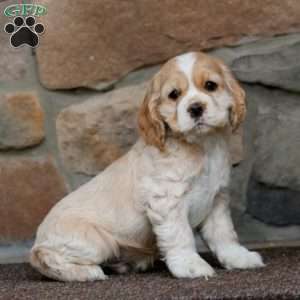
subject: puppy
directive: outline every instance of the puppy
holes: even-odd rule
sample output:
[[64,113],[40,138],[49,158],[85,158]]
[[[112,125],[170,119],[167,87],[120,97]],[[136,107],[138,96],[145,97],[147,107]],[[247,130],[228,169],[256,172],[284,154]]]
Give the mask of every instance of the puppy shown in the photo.
[[191,52],[174,58],[167,62],[152,79],[139,113],[138,121],[141,137],[128,153],[116,161],[89,182],[70,194],[55,205],[38,229],[35,243],[31,251],[30,261],[32,266],[48,277],[64,281],[85,281],[102,280],[107,278],[100,265],[106,262],[120,261],[119,270],[126,270],[123,266],[130,265],[136,270],[146,270],[158,256],[162,257],[173,275],[179,278],[211,277],[215,271],[196,251],[193,229],[200,226],[204,240],[223,266],[228,269],[239,268],[239,269],[260,267],[264,265],[258,253],[249,251],[240,245],[231,220],[227,190],[230,176],[230,156],[228,148],[228,139],[231,133],[238,128],[245,116],[245,94],[226,66],[219,60],[202,53]]

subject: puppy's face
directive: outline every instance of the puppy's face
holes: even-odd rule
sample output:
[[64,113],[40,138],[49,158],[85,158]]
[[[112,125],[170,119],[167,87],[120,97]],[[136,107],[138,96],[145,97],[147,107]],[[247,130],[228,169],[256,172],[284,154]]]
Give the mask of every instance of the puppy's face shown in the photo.
[[187,137],[190,135],[204,135],[218,129],[231,126],[234,131],[243,120],[245,115],[245,94],[226,66],[220,60],[204,54],[192,52],[174,58],[167,62],[153,78],[140,111],[139,120],[139,125],[142,135],[148,144],[156,145],[162,151],[166,137],[166,130],[169,129],[175,133]]

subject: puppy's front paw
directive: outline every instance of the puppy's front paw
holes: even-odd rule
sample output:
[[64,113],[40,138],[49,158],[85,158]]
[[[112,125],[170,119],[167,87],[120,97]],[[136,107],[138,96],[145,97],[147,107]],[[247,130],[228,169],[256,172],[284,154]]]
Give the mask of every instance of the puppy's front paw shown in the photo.
[[173,257],[170,259],[167,258],[167,264],[171,272],[175,277],[180,278],[192,278],[203,277],[207,279],[215,274],[215,273],[212,267],[196,253],[191,253],[191,254],[180,256]]
[[236,268],[239,269],[256,268],[263,267],[265,266],[261,257],[257,252],[253,252],[248,250],[244,247],[239,245],[232,245],[234,246],[229,246],[224,248],[220,254],[218,256],[220,263],[227,269],[232,269]]

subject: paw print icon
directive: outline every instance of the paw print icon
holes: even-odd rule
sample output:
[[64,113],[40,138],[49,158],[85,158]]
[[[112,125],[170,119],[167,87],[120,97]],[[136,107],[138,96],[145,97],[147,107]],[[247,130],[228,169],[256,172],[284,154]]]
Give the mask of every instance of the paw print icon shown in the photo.
[[40,23],[36,23],[36,19],[32,16],[28,16],[25,20],[22,16],[16,16],[12,23],[7,23],[4,28],[6,33],[11,34],[10,41],[11,45],[16,48],[22,45],[27,45],[33,48],[39,44],[39,35],[44,32],[44,25]]

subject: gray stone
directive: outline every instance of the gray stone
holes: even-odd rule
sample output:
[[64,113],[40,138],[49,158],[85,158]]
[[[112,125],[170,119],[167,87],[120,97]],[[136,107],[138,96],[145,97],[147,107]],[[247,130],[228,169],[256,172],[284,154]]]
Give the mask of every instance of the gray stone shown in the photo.
[[257,98],[257,103],[258,113],[256,123],[256,138],[255,143],[256,153],[256,157],[253,171],[256,178],[261,182],[278,187],[296,189],[300,191],[300,100],[300,96],[296,94],[291,94],[276,90],[267,90],[262,88],[256,90],[260,93]]
[[0,76],[0,82],[14,81],[23,79],[25,77],[27,70],[27,65],[30,54],[30,50],[28,48],[24,47],[16,49],[12,49],[6,36],[4,41],[0,35],[0,71],[1,69]]
[[260,83],[266,85],[277,87],[293,91],[300,91],[300,34],[293,34],[284,36],[258,40],[235,47],[230,47],[213,50],[211,53],[223,59],[231,68],[239,80],[249,83]]
[[28,262],[29,254],[30,254],[30,250],[32,247],[33,243],[30,239],[30,241],[23,241],[17,242],[15,241],[11,243],[5,243],[5,245],[0,245],[0,264],[4,264],[21,263]]
[[0,82],[16,81],[24,78],[28,70],[28,62],[30,59],[31,54],[31,50],[29,47],[25,47],[13,48],[10,44],[10,35],[6,33],[3,29],[5,24],[12,21],[14,19],[6,17],[3,13],[5,7],[11,4],[15,4],[17,1],[4,1],[0,3],[0,27],[1,25],[0,35]]
[[254,144],[255,152],[253,168],[250,182],[247,193],[248,203],[247,211],[253,216],[265,222],[276,225],[300,224],[300,157],[300,95],[289,93],[274,89],[272,90],[260,87],[253,87],[252,92],[256,94],[257,116],[253,121],[256,125],[256,131]]
[[282,226],[285,225],[297,224],[300,225],[300,191],[293,190],[286,188],[282,188],[274,186],[270,186],[264,183],[265,182],[260,182],[252,178],[248,186],[248,194],[249,200],[247,210],[251,215],[259,220],[269,224]]

